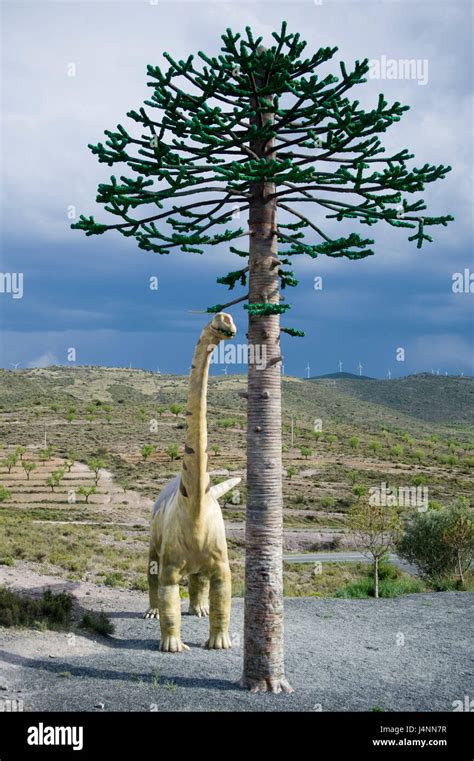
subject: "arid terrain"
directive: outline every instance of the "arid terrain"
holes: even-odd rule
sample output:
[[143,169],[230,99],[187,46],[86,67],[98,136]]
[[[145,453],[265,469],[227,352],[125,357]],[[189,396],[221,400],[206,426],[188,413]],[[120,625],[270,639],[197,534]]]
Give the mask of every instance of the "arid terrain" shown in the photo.
[[[156,649],[158,625],[139,618],[146,605],[146,566],[150,509],[163,484],[178,472],[183,446],[187,378],[134,370],[88,367],[52,368],[0,373],[0,586],[38,598],[45,589],[70,591],[74,599],[73,618],[64,630],[50,631],[42,625],[21,629],[0,627],[3,666],[4,698],[24,699],[25,708],[112,710],[130,707],[147,711],[159,699],[163,710],[214,705],[211,686],[221,684],[230,700],[229,709],[246,710],[246,699],[230,686],[241,661],[242,600],[234,600],[234,650],[213,660],[196,646],[204,639],[207,622],[184,617],[184,630],[193,643],[188,666],[171,666]],[[374,487],[411,489],[431,507],[447,505],[460,495],[472,499],[474,479],[474,379],[423,375],[391,381],[283,378],[284,418],[283,445],[284,479],[284,592],[290,611],[290,669],[306,693],[283,709],[313,710],[321,691],[311,670],[326,656],[349,610],[360,630],[359,644],[344,644],[345,657],[328,668],[328,685],[338,672],[338,686],[326,693],[327,709],[447,710],[469,677],[465,636],[433,633],[444,615],[459,631],[469,624],[470,591],[436,591],[409,566],[390,563],[381,575],[383,600],[349,600],[351,585],[369,578],[368,560],[359,554],[348,521],[348,511]],[[235,599],[243,595],[245,504],[245,377],[231,374],[210,377],[208,415],[210,468],[213,482],[237,474],[243,481],[221,504],[227,527]],[[103,611],[117,627],[110,636],[76,628],[83,611]],[[425,642],[421,633],[430,629],[431,672],[438,681],[435,691],[414,676]],[[343,681],[362,664],[386,674],[380,691]],[[414,649],[393,649],[396,632],[412,632]],[[308,637],[312,662],[303,670],[299,665]],[[412,675],[395,685],[394,667]],[[125,660],[116,672],[116,649]],[[472,576],[467,573],[465,589],[473,589]],[[137,680],[138,692],[126,692]],[[187,592],[184,584],[182,594],[185,612]],[[154,667],[145,669],[152,652]],[[181,687],[192,686],[186,699]]]

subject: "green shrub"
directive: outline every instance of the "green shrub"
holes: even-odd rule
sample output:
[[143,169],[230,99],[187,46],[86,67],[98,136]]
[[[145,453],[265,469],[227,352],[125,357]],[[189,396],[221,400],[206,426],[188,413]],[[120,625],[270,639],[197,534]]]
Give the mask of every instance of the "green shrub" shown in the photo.
[[11,494],[9,490],[5,487],[2,485],[0,485],[0,502],[3,502],[10,499],[11,498]]
[[83,616],[80,623],[80,627],[95,632],[104,636],[111,636],[115,631],[115,627],[106,614],[102,611],[100,612],[86,612]]
[[41,598],[35,598],[28,596],[21,596],[7,587],[0,587],[0,625],[7,626],[23,626],[30,627],[34,625],[38,628],[38,624],[45,628],[57,629],[66,627],[70,624],[73,601],[72,596],[66,592],[62,592],[55,594],[48,590],[44,592]]
[[462,584],[464,572],[468,570],[472,561],[474,549],[474,524],[466,499],[460,497],[449,506],[444,508],[415,513],[408,522],[405,532],[397,546],[398,554],[409,562],[415,564],[423,576],[438,584],[440,579],[456,574]]
[[[421,580],[410,577],[405,577],[401,578],[381,578],[379,584],[379,598],[392,598],[405,594],[418,593],[426,590]],[[374,597],[374,590],[373,581],[370,577],[354,582],[352,582],[344,586],[336,592],[336,597],[341,598],[351,598],[360,599]]]
[[122,573],[118,572],[113,572],[106,575],[103,582],[106,586],[115,587],[119,587],[125,585],[125,579]]

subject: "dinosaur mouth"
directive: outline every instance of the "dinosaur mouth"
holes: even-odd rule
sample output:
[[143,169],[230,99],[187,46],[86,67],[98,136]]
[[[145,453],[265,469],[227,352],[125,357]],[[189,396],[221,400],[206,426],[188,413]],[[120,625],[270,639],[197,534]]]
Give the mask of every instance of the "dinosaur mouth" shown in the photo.
[[225,337],[231,338],[235,336],[236,332],[234,328],[228,327],[212,326],[212,330],[216,333]]

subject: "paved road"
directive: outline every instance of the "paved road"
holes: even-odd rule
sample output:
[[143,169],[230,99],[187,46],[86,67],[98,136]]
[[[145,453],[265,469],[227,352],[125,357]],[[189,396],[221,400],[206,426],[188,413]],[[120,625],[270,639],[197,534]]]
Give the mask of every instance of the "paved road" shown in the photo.
[[[284,561],[288,562],[303,563],[330,562],[370,562],[370,558],[366,557],[361,553],[354,550],[349,552],[329,552],[311,553],[287,554],[283,556]],[[417,573],[416,567],[405,562],[395,554],[391,553],[388,560],[403,570],[413,574]]]

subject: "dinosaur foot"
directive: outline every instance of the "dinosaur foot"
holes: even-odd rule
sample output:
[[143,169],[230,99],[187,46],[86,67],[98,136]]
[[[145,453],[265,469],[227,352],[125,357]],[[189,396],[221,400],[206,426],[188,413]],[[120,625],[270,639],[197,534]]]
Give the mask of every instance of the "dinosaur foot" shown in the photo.
[[265,692],[269,692],[277,694],[282,693],[290,694],[295,691],[293,689],[285,678],[278,678],[254,679],[242,677],[238,683],[240,687],[250,691],[252,693]]
[[189,607],[188,614],[193,615],[199,617],[209,617],[209,606],[205,604],[197,604]]
[[167,652],[181,652],[188,651],[189,647],[181,641],[181,639],[175,636],[164,636],[160,641],[160,651]]
[[214,634],[211,634],[205,645],[205,649],[227,649],[231,648],[231,641],[229,635],[225,632],[218,632]]
[[143,618],[148,619],[159,619],[159,612],[158,608],[149,608],[145,613],[143,617]]

